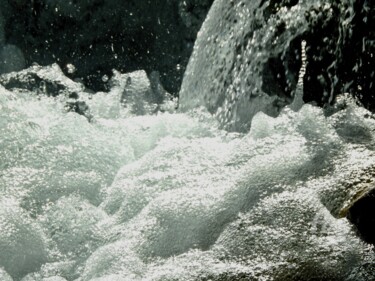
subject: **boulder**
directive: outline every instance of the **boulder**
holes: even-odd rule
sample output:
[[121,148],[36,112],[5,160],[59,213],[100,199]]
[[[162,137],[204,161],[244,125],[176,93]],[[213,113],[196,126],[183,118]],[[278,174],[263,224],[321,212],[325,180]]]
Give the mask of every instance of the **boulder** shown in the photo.
[[[68,112],[74,112],[84,116],[90,121],[95,117],[91,112],[89,105],[96,106],[91,100],[92,96],[90,92],[86,90],[83,84],[72,80],[66,76],[57,64],[53,64],[49,66],[34,65],[21,71],[4,74],[0,76],[0,84],[4,86],[7,90],[14,91],[14,90],[29,91],[42,95],[54,97],[61,95],[65,101],[65,110]],[[103,78],[110,93],[102,93],[104,99],[110,99],[109,97],[114,95],[119,99],[114,101],[119,110],[121,104],[133,115],[145,115],[154,114],[158,112],[171,112],[175,110],[177,106],[176,99],[165,90],[160,81],[158,72],[151,72],[148,76],[145,71],[141,70],[123,74],[113,69],[113,76],[109,81],[105,81],[108,77]],[[71,70],[74,72],[74,66],[70,65]]]
[[[24,90],[34,92],[38,94],[55,97],[61,95],[66,97],[65,110],[68,112],[74,112],[84,116],[90,121],[91,121],[93,117],[88,106],[84,100],[78,100],[80,96],[77,94],[84,91],[85,87],[81,83],[73,81],[64,75],[64,74],[57,64],[53,64],[49,66],[44,66],[34,65],[26,69],[22,70],[21,61],[17,62],[17,58],[15,58],[14,64],[0,64],[0,68],[3,67],[4,72],[9,72],[10,68],[15,71],[19,70],[21,71],[4,74],[0,76],[0,84],[10,91],[17,90]],[[20,58],[23,54],[19,54]],[[0,51],[0,58],[2,53]]]
[[161,82],[168,92],[177,93],[179,89],[185,67],[188,61],[197,32],[207,13],[213,0],[198,1],[194,0],[151,1],[145,0],[118,1],[114,0],[104,1],[99,0],[87,1],[39,0],[35,1],[9,1],[10,7],[9,16],[5,23],[5,38],[9,44],[13,44],[20,48],[24,54],[28,66],[34,62],[45,65],[57,62],[66,73],[66,65],[72,63],[78,68],[71,78],[83,78],[87,86],[95,90],[104,90],[101,79],[104,74],[111,76],[114,68],[122,72],[130,72],[144,68],[148,74],[154,71],[159,71],[161,75]]
[[375,244],[375,215],[374,217],[375,211],[375,188],[373,187],[372,189],[358,196],[358,197],[352,204],[348,210],[347,217],[349,220],[355,227],[359,235],[364,241],[368,243]]
[[250,128],[251,119],[259,110],[276,117],[282,107],[292,102],[296,92],[302,59],[302,41],[306,41],[306,71],[301,83],[304,101],[324,106],[334,102],[337,95],[346,92],[358,97],[369,109],[375,101],[371,94],[373,90],[374,62],[372,55],[375,47],[374,42],[375,34],[373,30],[374,6],[368,2],[363,5],[351,0],[346,0],[339,3],[332,1],[256,1],[242,0],[236,1],[216,0],[213,5],[200,31],[182,83],[180,94],[180,109],[186,110],[200,106],[206,107],[212,114],[216,114],[223,126],[230,130],[245,131]]
[[21,71],[0,75],[0,84],[4,86],[8,90],[18,89],[36,92],[45,95],[54,97],[61,94],[65,94],[70,97],[78,97],[78,93],[84,91],[84,86],[80,83],[75,82],[65,76],[61,69],[56,63],[49,66],[41,66],[36,64]]
[[334,103],[336,98],[343,93],[349,93],[358,99],[367,109],[375,111],[375,98],[373,94],[375,85],[373,81],[375,73],[375,62],[373,55],[375,48],[374,42],[375,38],[374,22],[375,16],[375,4],[370,1],[360,2],[351,0],[339,1],[322,1],[320,5],[312,6],[306,16],[310,28],[303,35],[309,45],[306,51],[307,59],[306,77],[304,81],[304,102],[314,102],[321,106]]
[[335,182],[332,183],[328,181],[327,183],[327,187],[320,191],[320,197],[322,202],[327,208],[331,213],[334,216],[338,218],[343,218],[348,216],[351,209],[357,200],[358,200],[373,190],[374,186],[375,165],[368,165],[368,166],[352,172],[343,174],[341,178]]

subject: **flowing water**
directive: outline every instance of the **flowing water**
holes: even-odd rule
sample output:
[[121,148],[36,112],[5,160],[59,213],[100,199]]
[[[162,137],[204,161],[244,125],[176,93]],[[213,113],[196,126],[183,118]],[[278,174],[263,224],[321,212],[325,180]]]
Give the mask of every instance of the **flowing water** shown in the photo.
[[94,118],[90,123],[84,116],[64,110],[63,97],[45,97],[26,91],[8,91],[1,87],[0,102],[0,229],[0,280],[79,280],[83,281],[142,280],[313,280],[368,280],[358,278],[366,275],[366,265],[373,263],[371,251],[356,235],[347,220],[337,215],[351,196],[342,183],[358,180],[360,172],[375,164],[374,141],[375,120],[370,113],[348,100],[344,108],[329,116],[319,108],[305,104],[297,113],[286,107],[276,119],[261,113],[255,115],[250,132],[244,134],[223,132],[210,115],[201,110],[184,113],[163,113],[141,116],[132,115],[119,104],[120,96],[114,91],[106,95],[100,93],[87,100]]
[[[303,91],[304,49],[297,44],[295,54],[287,54],[286,49],[308,29],[308,23],[302,15],[314,7],[314,1],[303,1],[290,9],[282,6],[274,16],[259,8],[266,1],[245,1],[247,5],[233,5],[232,1],[216,1],[200,37],[183,85],[180,108],[185,110],[138,115],[122,104],[122,93],[115,86],[107,93],[85,94],[83,88],[75,89],[91,110],[87,116],[67,111],[66,104],[69,93],[49,98],[39,90],[7,90],[0,85],[0,281],[139,281],[320,280],[344,280],[349,281],[374,280],[375,262],[373,249],[358,237],[345,215],[355,195],[372,182],[375,168],[375,116],[345,95],[335,107],[323,109],[297,101],[291,107],[283,107],[293,95]],[[264,64],[282,53],[282,57],[296,55],[303,65],[292,65],[288,84],[290,95],[278,109],[273,106],[277,96],[270,97],[263,92],[266,82],[262,80]],[[228,17],[217,17],[223,23],[219,27],[210,21],[217,11],[228,11]],[[54,80],[62,74],[52,67],[43,74]],[[144,106],[136,90],[128,99]],[[241,133],[224,131],[219,121],[226,123],[229,129],[240,129]],[[274,29],[282,21],[286,22],[285,30],[281,32]],[[329,17],[331,7],[319,1]],[[209,113],[196,105],[206,105]],[[271,117],[258,110],[263,110],[276,117]],[[199,53],[200,45],[206,52]]]

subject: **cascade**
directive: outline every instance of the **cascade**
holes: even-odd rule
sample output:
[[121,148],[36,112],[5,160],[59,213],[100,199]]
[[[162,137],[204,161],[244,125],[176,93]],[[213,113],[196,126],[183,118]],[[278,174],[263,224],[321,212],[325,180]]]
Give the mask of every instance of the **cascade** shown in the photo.
[[[114,70],[110,76],[103,76],[108,91],[91,92],[81,81],[68,78],[57,64],[43,66],[35,64],[25,69],[0,75],[0,281],[160,281],[321,280],[370,281],[375,279],[375,256],[372,223],[375,164],[375,115],[359,104],[344,80],[340,53],[333,62],[318,59],[316,52],[345,52],[345,42],[354,38],[344,27],[350,23],[353,0],[342,1],[349,12],[337,18],[337,6],[328,1],[272,1],[216,0],[200,32],[184,78],[178,103],[160,84],[158,73],[149,74],[142,70],[125,73]],[[328,64],[326,79],[337,82],[317,88],[319,99],[313,104],[308,102],[314,73],[321,64]],[[315,41],[321,21],[329,25],[339,24],[339,42],[324,41],[328,49],[321,49],[321,41]],[[371,89],[365,80],[363,90]],[[14,1],[13,5],[22,5],[23,1]]]

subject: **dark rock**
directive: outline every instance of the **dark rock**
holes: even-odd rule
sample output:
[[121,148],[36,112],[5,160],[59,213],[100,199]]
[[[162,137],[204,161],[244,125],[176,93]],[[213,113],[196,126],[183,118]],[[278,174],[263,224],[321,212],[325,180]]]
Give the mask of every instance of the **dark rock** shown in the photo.
[[339,1],[252,1],[244,0],[234,1],[216,0],[213,5],[197,39],[193,54],[186,71],[180,94],[180,108],[184,110],[198,106],[205,106],[211,113],[216,114],[223,126],[230,130],[245,131],[249,129],[252,118],[259,110],[275,117],[285,105],[291,103],[297,89],[298,74],[301,67],[301,42],[306,40],[306,73],[302,81],[303,100],[323,106],[334,103],[337,96],[346,92],[357,97],[369,109],[375,109],[374,85],[375,63],[373,56],[375,52],[375,32],[373,27],[375,5],[370,1],[360,2],[351,0]]
[[30,91],[45,95],[54,97],[61,94],[72,96],[78,95],[77,93],[84,91],[84,86],[80,83],[75,82],[65,76],[57,64],[54,64],[50,66],[44,66],[34,65],[27,69],[21,71],[0,75],[0,84],[4,86],[8,90],[13,90],[17,89]]
[[[61,95],[65,98],[65,110],[68,112],[74,112],[86,117],[90,122],[94,117],[90,110],[92,93],[86,90],[82,83],[73,81],[67,77],[65,75],[57,64],[47,66],[42,66],[36,65],[24,70],[0,75],[0,85],[11,91],[29,91],[36,94],[54,97]],[[118,104],[122,104],[132,115],[147,115],[154,114],[158,112],[170,112],[175,111],[177,104],[176,99],[165,90],[161,84],[159,78],[159,73],[151,72],[149,76],[144,70],[123,74],[114,70],[112,78],[105,82],[109,93],[101,93],[105,95],[109,95],[113,94],[118,97]]]
[[375,189],[373,189],[368,192],[360,196],[351,206],[348,211],[347,217],[349,220],[355,227],[359,235],[364,241],[368,243],[375,244]]
[[375,190],[374,185],[375,169],[375,165],[371,164],[364,167],[355,169],[354,171],[342,175],[342,178],[331,183],[327,183],[327,186],[321,191],[319,196],[321,201],[334,217],[339,218],[347,218],[354,226],[359,236],[367,243],[375,244]]
[[91,121],[93,117],[90,112],[89,107],[84,101],[67,101],[65,107],[66,110],[71,112],[75,112],[86,117],[89,121]]
[[193,53],[186,71],[180,94],[180,106],[183,111],[198,106],[205,106],[209,112],[216,114],[221,123],[229,130],[245,131],[249,129],[252,117],[260,110],[272,116],[277,116],[281,108],[292,101],[292,95],[297,83],[299,70],[301,65],[300,56],[301,38],[300,34],[307,30],[306,20],[302,12],[309,8],[301,4],[301,10],[291,9],[291,4],[284,1],[277,5],[272,2],[242,0],[238,1],[231,1],[219,0],[214,2],[198,36]]
[[335,218],[343,218],[347,217],[350,209],[356,201],[373,189],[375,182],[374,183],[375,171],[375,165],[369,164],[349,172],[340,174],[340,177],[331,182],[327,182],[326,186],[321,190],[319,196],[322,203],[330,212]]
[[112,68],[125,73],[143,69],[149,74],[153,71],[159,71],[161,82],[168,92],[177,93],[198,31],[213,0],[172,0],[168,1],[160,0],[151,1],[145,0],[118,1],[114,0],[74,1],[35,0],[29,1],[5,1],[8,7],[8,17],[4,19],[5,39],[8,44],[13,44],[22,50],[28,66],[34,62],[45,65],[57,62],[66,73],[65,65],[70,64],[75,65],[77,71],[69,74],[71,78],[82,78],[86,85],[94,90],[104,90],[101,78],[105,75],[112,76]]
[[65,111],[74,112],[84,116],[90,121],[91,121],[93,117],[86,102],[82,100],[79,100],[79,93],[85,90],[84,86],[80,83],[75,82],[66,77],[57,64],[43,67],[38,65],[34,65],[27,69],[21,71],[0,75],[0,85],[3,85],[7,90],[14,91],[14,90],[29,91],[42,95],[53,97],[60,95],[65,96],[68,100],[65,104]]
[[304,98],[306,102],[314,101],[320,105],[324,105],[328,103],[333,103],[337,95],[347,92],[358,98],[363,103],[365,107],[373,111],[375,110],[375,100],[374,91],[375,85],[373,81],[375,73],[375,61],[374,57],[375,47],[375,29],[371,27],[374,26],[375,10],[374,2],[370,1],[344,1],[338,2],[330,1],[331,10],[327,9],[325,4],[310,10],[307,16],[310,26],[309,30],[304,35],[309,45],[307,52],[308,61],[308,65],[306,74]]

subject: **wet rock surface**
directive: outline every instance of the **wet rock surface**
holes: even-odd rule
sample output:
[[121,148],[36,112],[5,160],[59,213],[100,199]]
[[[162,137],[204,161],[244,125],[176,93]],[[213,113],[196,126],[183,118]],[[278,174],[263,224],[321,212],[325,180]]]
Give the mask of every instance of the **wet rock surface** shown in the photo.
[[301,65],[301,40],[306,40],[306,73],[303,80],[303,100],[322,106],[334,103],[337,95],[347,92],[356,97],[368,108],[373,110],[374,98],[373,94],[374,87],[375,63],[374,56],[375,50],[373,24],[375,7],[372,2],[366,1],[360,4],[355,1],[348,0],[337,3],[333,1],[229,1],[219,0],[214,3],[200,32],[181,87],[180,98],[185,109],[203,105],[212,113],[216,115],[223,125],[230,130],[245,131],[249,129],[252,118],[259,110],[275,117],[285,105],[292,102],[297,86],[298,75]]
[[[256,96],[264,96],[270,105],[261,109],[271,115],[276,115],[283,106],[291,102],[295,91],[300,65],[300,40],[306,40],[307,67],[304,82],[304,102],[313,102],[321,106],[334,103],[336,95],[347,92],[355,96],[369,109],[375,110],[374,83],[374,47],[375,33],[371,27],[374,23],[374,4],[370,1],[359,2],[348,0],[338,3],[331,1],[260,1],[251,3],[247,1],[222,1],[218,0],[201,33],[193,60],[202,60],[195,69],[192,65],[189,69],[194,79],[201,79],[203,84],[211,84],[209,92],[218,92],[216,97],[207,98],[198,81],[196,87],[202,96],[197,100],[205,100],[210,111],[215,111],[232,92],[250,91],[252,103],[259,109]],[[2,17],[0,14],[0,73],[18,70],[35,62],[45,65],[57,62],[70,77],[82,79],[86,86],[95,90],[106,90],[101,78],[105,75],[111,77],[113,68],[126,73],[143,69],[149,74],[154,71],[159,71],[161,84],[168,92],[177,95],[197,34],[214,0],[137,1],[129,1],[120,4],[116,1],[93,1],[65,2],[56,0],[16,1],[2,1]],[[234,79],[247,71],[236,68],[247,64],[258,77],[259,85],[251,86],[251,75],[240,83]],[[258,43],[270,52],[252,65],[253,55],[262,51],[256,48]],[[246,103],[239,109],[230,109],[251,118],[254,110]],[[299,18],[300,26],[293,26],[285,15],[291,12]],[[211,60],[219,62],[216,72],[199,74],[211,68]],[[69,73],[68,64],[76,65],[75,73]],[[254,51],[252,55],[245,51],[250,45]],[[227,34],[228,42],[219,39],[223,34]],[[243,17],[248,17],[248,24],[243,25]],[[220,35],[215,39],[215,25]],[[183,97],[187,90],[182,87]],[[233,118],[222,115],[222,119]],[[191,84],[188,76],[186,84]],[[242,14],[247,9],[247,15]],[[271,30],[272,35],[266,35]]]
[[[0,116],[0,193],[0,278],[27,281],[190,280],[205,281],[284,280],[321,280],[374,281],[375,256],[372,247],[362,241],[373,244],[374,204],[373,178],[375,169],[374,136],[375,122],[370,113],[353,103],[328,113],[320,108],[305,104],[298,112],[285,108],[277,119],[258,113],[248,134],[233,134],[220,130],[214,120],[200,112],[185,114],[159,113],[171,109],[174,113],[174,102],[161,84],[158,72],[136,71],[127,73],[102,71],[86,83],[100,79],[106,92],[88,93],[82,83],[66,77],[58,65],[43,67],[35,65],[26,70],[1,75]],[[224,89],[231,88],[232,97],[203,95],[212,113],[223,103],[234,112],[217,116],[231,125],[230,129],[248,130],[249,123],[238,123],[261,109],[276,117],[281,108],[292,101],[300,70],[301,38],[307,42],[306,53],[315,60],[309,27],[326,23],[320,17],[327,17],[328,22],[344,24],[349,16],[323,1],[285,1],[281,3],[258,1],[216,1],[226,16],[234,11],[236,16],[220,17],[222,25],[208,27],[225,32],[217,37],[205,38],[203,66],[210,66],[205,59],[218,52],[221,60],[214,73],[204,76],[209,68],[190,74],[219,80],[205,80],[198,86]],[[32,6],[39,5],[49,11],[55,11],[57,18],[74,29],[76,22],[82,23],[81,12],[104,13],[112,1],[35,1]],[[199,1],[183,1],[178,7],[186,26],[193,26],[200,14],[191,9]],[[324,87],[324,100],[318,95],[315,103],[325,106],[335,99],[335,93]],[[26,1],[5,1],[9,7],[22,11],[32,5]],[[64,62],[65,72],[71,77],[79,76],[79,66]],[[116,41],[108,35],[110,46],[106,49],[114,56],[122,41]],[[339,77],[340,71],[331,66],[328,77]],[[62,25],[51,29],[59,35],[67,34]],[[98,52],[90,54],[93,63],[99,63]],[[352,222],[362,240],[355,234],[345,215]],[[90,116],[97,119],[90,123],[79,115]],[[345,11],[350,10],[352,2],[344,0]],[[127,2],[135,5],[135,11],[142,6],[141,2]],[[239,43],[233,56],[232,42]],[[303,76],[308,80],[319,72]],[[239,29],[241,38],[232,38]],[[141,35],[139,43],[148,46]],[[339,83],[333,79],[332,84],[340,88]],[[255,91],[248,96],[248,86]],[[144,28],[150,19],[144,19]],[[225,34],[226,26],[232,28]]]
[[347,217],[351,223],[353,223],[356,228],[358,233],[362,239],[368,243],[375,244],[375,187],[373,189],[360,196],[353,204],[348,211]]
[[177,93],[198,31],[208,11],[213,0],[206,0],[202,1],[190,0],[157,1],[137,0],[119,2],[114,0],[106,1],[97,0],[93,1],[70,1],[48,0],[24,1],[6,1],[2,0],[2,7],[7,16],[0,20],[0,45],[2,37],[9,44],[15,45],[23,52],[27,66],[34,62],[45,65],[57,62],[66,73],[65,66],[70,63],[76,66],[77,70],[71,77],[76,78],[82,78],[87,86],[95,90],[103,90],[103,84],[101,80],[103,75],[112,75],[112,69],[116,69],[122,72],[130,72],[144,68],[149,73],[156,71],[160,72],[162,85],[171,93]]
[[[57,97],[65,104],[64,108],[66,112],[73,112],[86,117],[88,121],[93,121],[95,115],[90,111],[91,100],[93,93],[83,85],[81,81],[74,81],[67,77],[56,63],[48,66],[34,65],[21,71],[0,75],[0,83],[5,89],[15,92],[19,91],[35,93],[40,96]],[[177,99],[167,92],[161,84],[158,72],[151,72],[149,76],[144,70],[141,70],[123,74],[113,69],[112,79],[104,81],[108,93],[101,92],[101,94],[117,96],[117,105],[126,108],[130,114],[139,115],[151,115],[160,112],[174,112],[177,106]],[[109,112],[113,109],[109,107]]]
[[336,95],[347,92],[358,98],[361,103],[367,108],[373,111],[375,107],[374,85],[373,80],[375,76],[375,61],[374,57],[375,49],[375,32],[374,28],[375,10],[375,6],[373,2],[369,1],[357,2],[359,1],[345,1],[337,3],[332,1],[328,1],[320,6],[312,8],[306,16],[310,27],[308,31],[303,35],[306,39],[309,47],[307,51],[308,66],[306,73],[304,99],[307,103],[313,101],[322,106],[329,103],[333,103]]
[[71,96],[78,95],[78,93],[84,91],[85,87],[80,83],[75,82],[65,76],[57,64],[52,64],[54,65],[46,66],[34,65],[27,69],[21,71],[0,75],[0,84],[8,90],[13,90],[18,89],[32,91],[48,96],[53,96],[53,97],[64,94]]

